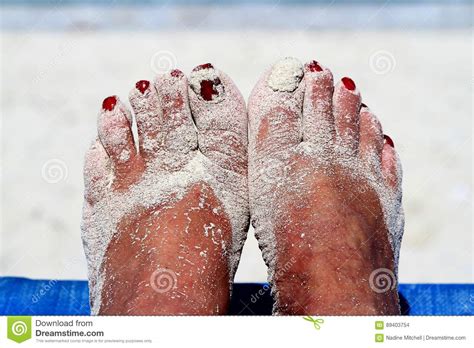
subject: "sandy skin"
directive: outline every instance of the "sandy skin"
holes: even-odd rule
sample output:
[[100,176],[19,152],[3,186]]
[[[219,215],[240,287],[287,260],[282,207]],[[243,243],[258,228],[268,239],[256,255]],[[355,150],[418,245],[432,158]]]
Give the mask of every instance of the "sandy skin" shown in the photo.
[[[132,115],[116,97],[106,98],[98,123],[99,137],[85,158],[86,196],[84,209],[83,238],[89,265],[92,305],[94,314],[167,315],[178,314],[208,315],[227,313],[231,286],[248,227],[249,210],[247,194],[247,115],[242,97],[231,80],[208,63],[194,68],[189,84],[180,70],[161,76],[153,85],[145,80],[139,81],[130,96],[139,134],[137,152],[131,130]],[[392,140],[383,135],[380,123],[367,106],[362,105],[359,92],[351,79],[345,77],[334,87],[331,72],[314,61],[303,66],[297,60],[289,58],[278,63],[261,78],[249,100],[249,163],[250,207],[252,219],[264,258],[269,267],[276,314],[373,315],[400,314],[396,289],[396,270],[403,223],[401,204],[401,170]],[[388,271],[393,285],[381,292],[374,284],[373,275],[380,270]]]
[[[369,315],[400,314],[395,276],[399,244],[403,227],[403,215],[401,209],[401,170],[392,142],[385,140],[380,123],[370,109],[361,103],[360,94],[351,78],[344,78],[334,86],[331,72],[314,61],[304,65],[291,57],[275,64],[261,79],[253,91],[249,101],[250,141],[250,173],[249,177],[252,220],[264,258],[270,270],[270,280],[275,301],[274,312],[278,314]],[[381,269],[389,272],[391,285],[384,291],[379,291],[373,279]]]
[[92,313],[106,315],[210,315],[227,313],[232,283],[248,227],[247,160],[247,124],[245,104],[242,97],[230,79],[207,64],[193,70],[189,84],[183,73],[177,70],[158,77],[154,84],[141,79],[129,95],[138,129],[138,139],[134,139],[131,130],[132,115],[115,95],[105,99],[99,116],[98,129],[99,137],[86,155],[85,174],[86,185],[83,228],[83,239],[89,266]]

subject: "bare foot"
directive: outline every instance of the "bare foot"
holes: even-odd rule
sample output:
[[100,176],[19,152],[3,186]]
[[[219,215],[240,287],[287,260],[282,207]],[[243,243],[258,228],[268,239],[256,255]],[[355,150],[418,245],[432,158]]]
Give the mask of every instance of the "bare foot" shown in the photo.
[[85,197],[82,230],[83,241],[88,263],[92,314],[146,315],[173,314],[223,314],[227,311],[232,282],[248,227],[247,155],[247,121],[245,104],[240,93],[229,78],[208,63],[195,68],[191,74],[190,83],[179,69],[158,77],[154,83],[139,81],[129,95],[138,129],[138,139],[134,139],[131,130],[132,117],[125,105],[114,96],[105,99],[98,120],[98,138],[87,153],[85,161]]
[[253,91],[249,103],[250,140],[249,145],[249,178],[252,221],[265,260],[269,268],[269,276],[275,301],[274,312],[278,314],[371,315],[400,314],[396,281],[399,248],[403,231],[403,214],[401,204],[401,168],[391,140],[384,141],[381,125],[369,108],[362,104],[359,92],[351,79],[344,78],[334,86],[331,72],[314,61],[304,66],[296,59],[286,58],[276,64],[262,77]]

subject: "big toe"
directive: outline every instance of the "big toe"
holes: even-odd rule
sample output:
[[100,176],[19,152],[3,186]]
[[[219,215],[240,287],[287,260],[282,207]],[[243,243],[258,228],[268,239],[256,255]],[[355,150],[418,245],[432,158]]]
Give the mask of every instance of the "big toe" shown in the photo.
[[244,100],[240,92],[230,78],[211,64],[207,63],[194,68],[190,76],[189,97],[190,107],[198,133],[198,147],[203,154],[220,166],[243,175],[247,174],[247,114]]
[[304,92],[304,72],[302,63],[294,58],[285,58],[276,63],[273,67],[262,76],[253,90],[249,99],[249,111],[250,141],[251,147],[257,157],[269,155],[275,155],[301,142],[302,138],[301,122]]

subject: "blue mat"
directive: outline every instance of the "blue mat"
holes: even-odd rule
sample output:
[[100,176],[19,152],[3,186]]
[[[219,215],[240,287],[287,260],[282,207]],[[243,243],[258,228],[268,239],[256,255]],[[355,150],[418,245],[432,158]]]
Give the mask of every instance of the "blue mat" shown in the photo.
[[[32,280],[24,278],[6,277],[0,277],[0,315],[90,315],[88,295],[88,286],[86,281]],[[474,284],[400,284],[399,290],[403,315],[474,315]],[[234,290],[230,308],[230,315],[271,315],[272,302],[268,285],[264,284],[238,283],[234,285]]]

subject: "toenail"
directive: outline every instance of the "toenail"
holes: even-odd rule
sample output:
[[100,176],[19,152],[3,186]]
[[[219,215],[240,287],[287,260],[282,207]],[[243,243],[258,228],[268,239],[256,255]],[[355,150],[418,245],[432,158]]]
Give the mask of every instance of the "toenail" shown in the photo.
[[148,89],[150,82],[146,80],[141,80],[137,82],[135,86],[142,94]]
[[283,59],[276,63],[273,67],[270,75],[268,79],[268,85],[275,91],[289,92],[293,92],[298,86],[300,82],[304,75],[303,67],[299,60],[294,58],[288,57]]
[[217,72],[214,68],[212,64],[208,63],[197,66],[193,70],[190,77],[190,84],[193,91],[201,96],[202,99],[206,101],[212,101],[217,102],[223,99],[224,93],[224,87],[219,77]]
[[213,65],[210,63],[204,63],[206,64],[202,64],[197,66],[193,69],[193,71],[197,71],[207,69],[214,69]]
[[368,106],[366,104],[362,103],[360,105],[359,111],[363,108],[368,108]]
[[113,110],[117,102],[117,100],[116,96],[110,96],[106,98],[105,98],[102,104],[102,107],[104,110],[111,111]]
[[200,94],[204,100],[208,101],[212,100],[214,95],[218,96],[220,94],[219,93],[215,87],[221,83],[219,78],[217,78],[213,81],[209,80],[204,80],[200,82]]
[[393,148],[394,148],[394,143],[392,139],[387,135],[384,134],[383,136],[384,138],[384,143],[385,143],[389,145]]
[[346,88],[347,89],[353,91],[355,90],[356,86],[353,80],[348,77],[343,77],[341,80]]
[[178,69],[173,69],[175,70],[172,70],[170,74],[172,75],[170,76],[176,77],[180,77],[184,76],[184,75],[182,71]]
[[323,71],[323,70],[319,64],[314,60],[308,64],[309,71],[310,70],[312,72],[318,72]]

